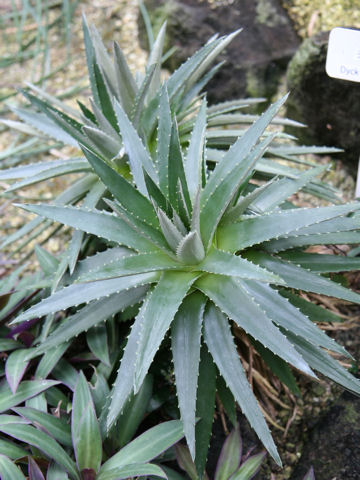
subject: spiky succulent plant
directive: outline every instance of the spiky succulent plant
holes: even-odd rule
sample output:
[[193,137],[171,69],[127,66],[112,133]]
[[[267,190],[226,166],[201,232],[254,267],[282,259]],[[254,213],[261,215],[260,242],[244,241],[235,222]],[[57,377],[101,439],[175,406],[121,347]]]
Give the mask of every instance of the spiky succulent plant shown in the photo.
[[[24,93],[32,108],[13,107],[14,112],[24,123],[5,120],[6,125],[32,135],[31,142],[37,137],[49,136],[76,148],[81,144],[93,151],[118,172],[126,176],[128,172],[127,158],[113,105],[114,98],[119,102],[151,154],[157,147],[156,136],[161,87],[163,81],[160,76],[163,53],[165,24],[161,29],[151,51],[145,72],[134,77],[130,71],[119,45],[115,41],[112,60],[94,26],[89,27],[84,18],[84,38],[92,97],[88,106],[79,102],[80,112],[31,84]],[[214,37],[165,81],[172,114],[176,116],[179,128],[179,137],[182,148],[186,148],[193,125],[202,90],[222,64],[209,69],[216,58],[238,32],[222,37]],[[97,206],[106,192],[92,171],[88,161],[82,155],[74,158],[47,161],[8,169],[0,172],[0,180],[21,179],[12,184],[5,194],[10,196],[21,189],[55,177],[76,174],[83,174],[82,178],[71,179],[65,190],[54,201],[60,205],[71,205],[80,204],[92,208]],[[242,132],[245,126],[250,124],[258,117],[242,113],[243,108],[262,99],[234,100],[209,107],[207,111],[207,131],[205,139],[208,151],[207,158],[210,162],[216,162]],[[269,177],[280,175],[295,178],[300,171],[290,164],[303,163],[301,153],[325,153],[335,150],[322,147],[296,147],[288,143],[287,135],[281,134],[267,151],[267,158],[257,163],[256,168],[259,175]],[[2,241],[2,247],[10,246],[12,256],[30,242],[42,235],[41,240],[49,238],[59,230],[50,221],[38,218],[29,222]],[[55,276],[53,283],[54,290],[67,269],[72,273],[79,257],[89,245],[89,237],[79,232],[74,234]],[[310,182],[306,187],[310,192],[336,202],[336,195],[332,188],[317,179]],[[276,124],[297,124],[286,119],[278,118],[272,121]],[[278,158],[290,161],[288,166],[279,163]],[[18,161],[16,148],[14,160]],[[15,249],[14,242],[19,242]]]
[[[55,326],[46,340],[30,352],[29,357],[41,354],[72,339],[80,333],[104,321],[131,305],[139,304],[140,308],[131,329],[109,400],[100,418],[103,430],[112,429],[130,396],[139,390],[167,333],[171,331],[171,345],[179,406],[186,439],[193,458],[197,450],[195,422],[198,401],[212,401],[205,388],[198,388],[198,383],[214,384],[215,375],[214,362],[244,414],[273,458],[280,464],[280,459],[266,423],[245,375],[231,332],[231,323],[235,322],[249,337],[262,357],[279,371],[287,372],[287,363],[314,378],[317,370],[355,393],[360,393],[360,383],[325,350],[348,356],[345,350],[322,331],[297,306],[300,298],[293,292],[299,290],[332,296],[359,303],[360,296],[323,275],[332,272],[358,268],[359,259],[312,254],[304,251],[310,244],[357,242],[359,237],[359,202],[314,208],[298,208],[286,201],[288,197],[314,180],[324,167],[308,170],[294,178],[282,178],[259,184],[253,180],[256,167],[277,136],[265,130],[286,99],[280,99],[247,129],[224,154],[213,169],[208,168],[205,145],[207,106],[204,98],[197,114],[185,154],[180,146],[178,122],[170,106],[168,85],[164,85],[159,96],[156,148],[150,153],[121,105],[114,99],[113,109],[128,161],[129,175],[121,174],[94,148],[82,147],[89,164],[109,193],[103,209],[54,205],[26,205],[26,210],[105,240],[107,249],[78,263],[73,275],[67,277],[67,286],[18,316],[16,323],[78,306],[78,310]],[[210,353],[201,349],[204,343]]]
[[[59,262],[38,248],[47,276],[39,286],[65,287],[17,317],[16,322],[46,316],[43,330],[35,341],[36,349],[14,351],[7,361],[8,381],[14,392],[30,358],[45,353],[45,361],[51,356],[52,368],[76,335],[88,330],[103,338],[94,328],[130,306],[140,307],[128,339],[111,396],[103,409],[100,423],[103,432],[113,428],[129,397],[141,387],[156,353],[167,333],[171,331],[171,345],[180,411],[189,448],[201,477],[204,465],[204,430],[210,431],[215,393],[216,365],[238,403],[270,453],[280,463],[277,451],[244,373],[231,332],[232,320],[244,330],[259,353],[285,383],[291,378],[287,362],[311,376],[316,369],[352,391],[360,392],[359,383],[324,350],[347,354],[310,321],[329,315],[294,294],[294,290],[310,291],[358,302],[359,296],[320,274],[358,268],[359,259],[310,254],[304,251],[309,244],[357,243],[359,239],[359,203],[300,210],[285,200],[295,192],[303,190],[336,202],[334,191],[316,178],[324,170],[321,166],[304,171],[279,163],[278,158],[303,164],[298,155],[307,152],[325,152],[329,149],[297,147],[287,144],[287,135],[264,131],[270,123],[288,123],[274,118],[283,100],[276,103],[261,118],[237,113],[249,100],[232,101],[209,107],[200,92],[220,65],[207,72],[210,65],[235,34],[220,38],[214,37],[165,81],[160,78],[164,27],[160,32],[150,56],[145,75],[133,78],[118,45],[114,45],[114,63],[110,58],[97,33],[84,22],[84,35],[92,95],[91,109],[80,103],[81,115],[42,91],[32,87],[44,101],[27,92],[26,97],[40,113],[23,109],[14,110],[22,119],[36,129],[83,150],[84,156],[15,168],[2,172],[1,179],[24,178],[10,187],[9,192],[61,175],[79,173],[84,175],[65,190],[52,205],[25,206],[39,216],[3,242],[8,245],[28,234],[33,238],[56,222],[76,228],[71,241]],[[64,320],[51,314],[68,308]],[[90,250],[100,252],[78,262]],[[94,335],[90,334],[87,339],[95,351]],[[116,368],[119,362],[114,358],[111,367]],[[195,428],[195,416],[202,418]],[[254,122],[247,131],[243,126]],[[237,126],[231,130],[222,127]]]

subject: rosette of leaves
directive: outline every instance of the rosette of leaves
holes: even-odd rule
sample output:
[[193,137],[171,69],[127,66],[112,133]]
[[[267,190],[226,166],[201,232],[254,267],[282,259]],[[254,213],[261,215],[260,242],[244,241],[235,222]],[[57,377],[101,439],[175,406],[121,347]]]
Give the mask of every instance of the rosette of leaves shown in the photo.
[[[327,273],[359,268],[359,259],[306,253],[305,248],[311,244],[357,242],[359,238],[360,202],[314,208],[297,208],[287,201],[288,197],[311,182],[324,168],[319,167],[306,171],[294,179],[283,178],[260,184],[252,181],[256,167],[276,136],[265,131],[286,98],[278,100],[233,144],[211,171],[208,167],[205,144],[207,107],[204,99],[195,120],[186,154],[181,150],[177,118],[172,114],[167,89],[164,85],[160,97],[156,155],[152,156],[120,104],[114,101],[114,109],[118,126],[129,162],[129,178],[125,179],[96,152],[84,146],[83,153],[111,196],[106,199],[107,209],[49,205],[30,205],[22,207],[40,216],[75,228],[107,242],[108,249],[80,262],[72,275],[67,278],[67,286],[18,316],[15,322],[21,322],[78,306],[77,312],[58,323],[53,321],[50,334],[28,357],[38,355],[71,340],[77,335],[132,305],[139,305],[139,311],[132,326],[110,397],[100,419],[103,431],[113,428],[129,397],[139,391],[163,339],[170,331],[176,386],[180,412],[189,449],[202,476],[204,461],[204,430],[210,435],[215,389],[216,366],[233,396],[266,448],[279,464],[280,459],[266,423],[245,375],[231,332],[232,320],[246,333],[262,357],[284,382],[290,384],[293,380],[288,364],[314,378],[316,370],[353,392],[360,393],[360,383],[325,350],[348,356],[344,349],[314,325],[310,319],[315,315],[311,305],[296,295],[297,289],[331,296],[358,303],[360,296],[328,278]],[[197,415],[202,420],[194,427]]]
[[[103,159],[114,170],[126,177],[129,172],[128,159],[113,103],[114,99],[120,104],[152,156],[156,157],[158,120],[162,81],[160,77],[164,42],[165,24],[161,29],[151,51],[145,72],[134,77],[130,71],[119,45],[115,41],[112,60],[94,26],[89,27],[84,19],[84,40],[92,97],[88,106],[79,102],[79,111],[31,84],[24,94],[32,108],[17,107],[12,110],[23,122],[3,121],[9,126],[31,135],[32,139],[44,135],[77,148],[81,145],[85,146]],[[221,62],[211,69],[216,58],[238,32],[222,37],[214,37],[165,81],[172,115],[177,115],[179,141],[183,150],[187,147],[202,91],[208,82],[221,66]],[[34,163],[3,170],[0,174],[0,180],[13,182],[4,194],[10,197],[29,186],[60,176],[78,174],[82,176],[69,184],[55,200],[58,205],[81,205],[91,208],[97,207],[106,193],[86,158],[80,155],[75,157]],[[208,149],[207,158],[209,162],[217,162],[220,157],[257,117],[241,111],[260,99],[243,99],[226,102],[207,108],[207,129],[205,140]],[[288,135],[282,134],[267,150],[267,157],[256,163],[258,175],[269,177],[279,175],[295,178],[299,173],[296,163],[302,163],[301,154],[312,153],[329,153],[337,150],[323,147],[301,147],[288,144]],[[54,226],[51,220],[38,218],[31,221],[3,240],[2,247],[11,246],[11,255],[15,254],[41,235],[43,242],[57,233],[60,227]],[[90,248],[88,236],[82,232],[75,232],[52,283],[55,289],[67,269],[72,273],[79,257]],[[337,200],[335,189],[314,178],[303,188],[332,202]],[[286,119],[276,118],[272,123],[299,125]],[[285,166],[277,161],[285,158],[294,166]]]
[[[0,414],[0,433],[7,435],[0,438],[1,451],[0,458],[0,475],[3,480],[24,480],[28,478],[35,480],[114,480],[143,476],[168,478],[160,466],[150,461],[157,457],[183,437],[183,427],[181,421],[175,420],[162,423],[146,431],[114,453],[108,438],[102,438],[96,411],[100,406],[101,400],[98,395],[96,404],[92,395],[93,386],[89,384],[81,372],[76,376],[72,403],[65,404],[66,410],[59,409],[59,404],[53,414],[47,412],[47,403],[45,397],[38,396],[36,403],[13,407],[11,413]],[[16,439],[19,443],[15,443],[8,438]],[[3,401],[0,407],[5,407]],[[28,473],[27,478],[23,472]]]

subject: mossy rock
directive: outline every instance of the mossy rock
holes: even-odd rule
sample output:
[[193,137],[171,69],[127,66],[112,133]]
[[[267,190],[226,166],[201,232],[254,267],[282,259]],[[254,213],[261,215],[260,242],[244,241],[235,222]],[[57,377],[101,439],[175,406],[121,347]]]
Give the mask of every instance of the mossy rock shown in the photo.
[[303,480],[303,479],[311,464],[314,468],[315,476],[316,480],[359,480],[360,474],[360,399],[351,393],[345,392],[336,402],[329,412],[317,423],[310,434],[309,440],[305,446],[302,456],[290,480]]
[[339,26],[348,25],[352,25],[360,29],[360,17],[359,0],[293,0],[282,0],[282,4],[287,11],[294,22],[296,29],[302,38],[306,38],[310,35],[318,33],[322,31],[327,31]]
[[287,116],[306,124],[308,128],[303,130],[289,131],[299,137],[300,141],[309,144],[320,144],[338,147],[344,149],[345,153],[336,157],[348,162],[355,162],[360,156],[360,119],[359,115],[360,93],[360,84],[331,78],[326,73],[325,69],[329,32],[322,32],[304,41],[289,64],[287,74],[287,84],[291,94],[287,103]]
[[[242,32],[234,39],[220,59],[227,61],[207,87],[210,102],[219,101],[242,97],[264,97],[269,98],[276,93],[281,75],[285,72],[287,64],[299,45],[299,39],[286,12],[277,0],[240,0],[236,1],[222,0],[146,0],[145,3],[156,32],[167,18],[167,28],[166,47],[176,46],[177,50],[167,63],[167,67],[171,70],[175,69],[206,42],[215,33],[226,34],[243,27]],[[142,21],[139,21],[141,45],[146,46],[145,31]]]

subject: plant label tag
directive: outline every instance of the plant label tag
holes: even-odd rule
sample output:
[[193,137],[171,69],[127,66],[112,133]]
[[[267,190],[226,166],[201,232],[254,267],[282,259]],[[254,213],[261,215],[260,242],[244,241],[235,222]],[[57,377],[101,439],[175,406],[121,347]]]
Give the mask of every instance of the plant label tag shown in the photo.
[[360,199],[360,159],[359,157],[358,170],[357,179],[355,193],[355,197],[356,199]]
[[326,65],[326,72],[331,77],[356,82],[360,82],[360,30],[340,27],[336,27],[330,32],[328,46]]
[[[340,27],[336,27],[330,32],[326,62],[326,73],[331,77],[354,82],[360,82],[360,30]],[[358,172],[355,193],[355,198],[360,198],[360,159],[359,157]]]

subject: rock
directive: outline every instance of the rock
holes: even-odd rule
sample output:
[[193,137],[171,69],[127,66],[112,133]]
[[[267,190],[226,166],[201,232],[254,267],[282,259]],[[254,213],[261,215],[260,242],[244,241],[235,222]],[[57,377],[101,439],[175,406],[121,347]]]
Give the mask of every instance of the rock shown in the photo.
[[[208,89],[210,101],[219,101],[248,96],[263,97],[270,97],[276,92],[280,76],[285,71],[287,64],[299,45],[299,40],[292,26],[290,19],[278,0],[146,0],[145,2],[156,32],[167,17],[167,47],[174,46],[178,48],[167,64],[170,70],[175,69],[206,42],[214,33],[227,34],[242,27],[243,31],[234,39],[227,49],[227,53],[221,56],[221,60],[226,60],[226,64],[209,84]],[[140,25],[141,37],[144,45],[144,27]]]
[[331,78],[325,73],[325,67],[329,32],[323,32],[304,41],[288,66],[287,77],[288,88],[291,92],[287,105],[287,116],[306,124],[308,128],[294,131],[288,130],[297,136],[301,142],[309,144],[320,144],[339,147],[345,150],[345,154],[337,157],[351,162],[358,159],[360,154],[360,123],[359,118],[360,84]]
[[359,398],[345,391],[330,410],[315,426],[310,434],[310,437],[304,448],[301,458],[292,475],[289,480],[303,480],[304,476],[311,465],[314,467],[315,476],[316,480],[358,480],[360,477],[360,398]]

